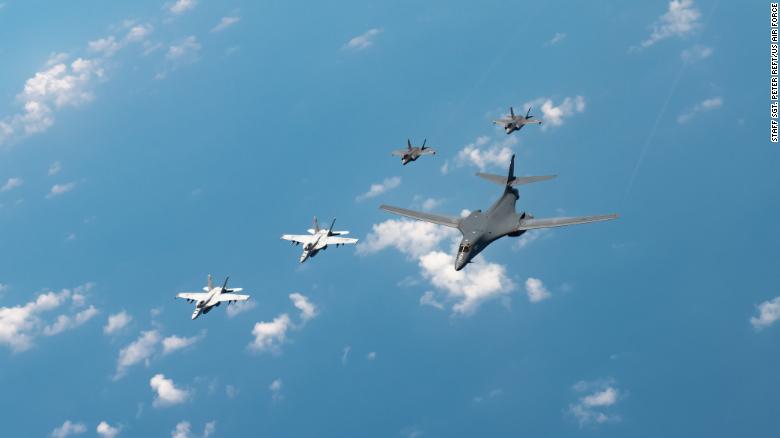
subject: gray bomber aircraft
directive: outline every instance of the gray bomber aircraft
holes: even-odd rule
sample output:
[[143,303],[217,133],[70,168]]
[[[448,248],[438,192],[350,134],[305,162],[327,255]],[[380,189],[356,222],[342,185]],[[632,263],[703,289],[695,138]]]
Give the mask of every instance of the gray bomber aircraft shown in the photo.
[[412,161],[416,161],[420,156],[427,155],[435,155],[436,153],[435,149],[425,146],[427,139],[425,139],[421,147],[416,147],[412,146],[411,141],[407,138],[407,149],[402,149],[394,151],[391,153],[393,156],[397,156],[401,157],[401,161],[403,165],[405,165]]
[[516,116],[511,106],[510,109],[510,116],[496,120],[492,123],[502,125],[506,132],[506,134],[510,134],[515,131],[519,131],[524,126],[530,124],[537,124],[541,125],[543,121],[535,118],[530,115],[531,108],[529,107],[526,116]]
[[516,213],[515,205],[520,193],[513,187],[550,179],[556,175],[518,177],[514,176],[514,156],[513,154],[507,176],[484,173],[476,173],[479,177],[504,186],[503,195],[484,213],[480,210],[473,211],[466,217],[451,217],[409,210],[381,204],[380,208],[392,213],[431,223],[457,228],[463,236],[455,259],[455,270],[459,271],[492,242],[504,236],[518,237],[528,230],[563,226],[609,220],[617,218],[617,214],[575,217],[562,217],[542,219],[536,219],[526,212]]
[[239,301],[245,301],[249,299],[249,295],[240,295],[235,293],[242,291],[242,288],[228,288],[227,285],[229,277],[226,277],[224,284],[221,286],[214,286],[212,282],[212,277],[209,273],[207,280],[207,284],[203,289],[204,292],[184,292],[176,294],[176,298],[180,298],[196,303],[191,319],[195,319],[201,314],[206,314],[214,307],[218,307],[222,302],[233,303]]

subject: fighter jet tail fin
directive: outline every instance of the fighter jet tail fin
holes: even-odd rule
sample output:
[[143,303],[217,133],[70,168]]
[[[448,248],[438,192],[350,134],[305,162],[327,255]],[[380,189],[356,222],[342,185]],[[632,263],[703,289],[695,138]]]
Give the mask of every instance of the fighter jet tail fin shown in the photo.
[[411,150],[412,149],[412,145],[410,139],[407,139],[407,142],[408,150]]
[[331,225],[328,230],[328,236],[330,236],[334,235],[333,232],[333,231],[335,224],[336,218],[334,218]]
[[313,226],[314,234],[318,233],[320,230],[320,229],[316,215],[313,219]]
[[510,106],[510,113],[513,118],[515,116],[514,112],[513,107]]

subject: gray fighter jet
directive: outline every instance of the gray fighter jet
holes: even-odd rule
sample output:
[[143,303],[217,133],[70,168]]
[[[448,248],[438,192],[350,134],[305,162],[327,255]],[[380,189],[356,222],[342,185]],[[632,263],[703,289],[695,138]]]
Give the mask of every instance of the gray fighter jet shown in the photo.
[[435,149],[425,146],[427,139],[425,139],[421,147],[413,147],[409,139],[407,139],[407,149],[403,149],[397,150],[392,152],[392,155],[401,157],[401,161],[403,165],[405,165],[412,161],[416,161],[420,156],[427,155],[435,155],[436,153]]
[[537,124],[541,125],[544,121],[533,118],[535,117],[530,115],[531,108],[529,107],[526,116],[517,116],[515,115],[512,107],[510,107],[510,116],[493,121],[494,124],[501,124],[508,135],[515,131],[519,131],[524,126],[530,124]]
[[485,213],[480,210],[473,211],[466,217],[451,217],[421,212],[381,204],[380,208],[392,213],[431,223],[457,228],[463,236],[455,259],[455,270],[459,271],[492,242],[504,236],[518,237],[528,230],[563,226],[609,220],[617,218],[617,214],[591,216],[536,219],[527,212],[516,213],[515,205],[520,193],[513,187],[551,179],[556,175],[518,177],[514,176],[514,158],[513,154],[507,176],[484,173],[476,173],[479,177],[504,186],[503,194]]

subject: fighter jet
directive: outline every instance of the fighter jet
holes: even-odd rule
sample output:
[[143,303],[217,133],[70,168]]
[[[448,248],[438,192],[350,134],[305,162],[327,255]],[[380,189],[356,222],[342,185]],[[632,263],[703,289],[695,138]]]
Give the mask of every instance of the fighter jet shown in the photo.
[[524,126],[530,124],[537,124],[541,125],[544,121],[533,118],[535,117],[530,115],[531,108],[529,107],[526,116],[517,116],[515,115],[512,107],[510,107],[510,116],[496,120],[492,123],[502,125],[506,132],[506,134],[510,134],[515,131],[519,131]]
[[421,147],[413,147],[410,140],[407,138],[407,149],[403,149],[397,150],[392,152],[392,155],[401,157],[401,161],[403,165],[405,165],[412,161],[416,161],[420,156],[427,155],[435,155],[436,153],[435,149],[425,146],[427,139],[425,139]]
[[562,217],[543,219],[536,219],[528,212],[516,213],[515,206],[519,193],[516,186],[552,179],[556,175],[518,177],[514,176],[514,154],[510,163],[508,176],[483,173],[476,173],[479,177],[504,186],[503,195],[484,213],[480,210],[473,211],[466,217],[451,217],[409,210],[381,204],[380,208],[392,213],[431,223],[457,228],[463,236],[455,258],[455,270],[459,271],[492,242],[504,236],[518,237],[528,230],[603,221],[617,218],[616,214],[576,217]]
[[280,239],[291,241],[293,245],[303,244],[303,251],[298,262],[303,263],[310,257],[314,257],[319,251],[327,249],[328,245],[334,245],[337,247],[341,245],[356,244],[359,239],[352,238],[338,237],[349,234],[349,231],[332,231],[335,224],[335,217],[329,229],[320,229],[316,217],[314,217],[314,228],[307,230],[310,235],[283,235]]
[[176,294],[176,298],[186,299],[187,301],[197,303],[190,319],[194,320],[201,314],[206,314],[214,307],[218,307],[222,302],[233,303],[239,301],[245,301],[249,299],[250,295],[241,295],[234,293],[242,291],[242,288],[227,288],[228,278],[227,276],[224,283],[221,287],[214,287],[212,283],[212,277],[209,273],[207,283],[203,290],[205,292],[185,292]]

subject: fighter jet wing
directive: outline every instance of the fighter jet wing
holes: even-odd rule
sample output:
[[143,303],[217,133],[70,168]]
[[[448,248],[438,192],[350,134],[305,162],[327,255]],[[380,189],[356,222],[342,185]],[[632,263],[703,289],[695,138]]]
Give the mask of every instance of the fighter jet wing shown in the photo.
[[189,300],[193,300],[198,301],[207,299],[209,295],[208,293],[196,292],[185,292],[181,293],[177,293],[176,298],[180,298]]
[[619,216],[616,214],[611,214],[607,215],[586,216],[578,217],[564,217],[541,219],[521,219],[517,231],[544,228],[556,227],[595,222],[615,219]]
[[418,220],[433,223],[450,227],[457,228],[460,220],[456,218],[414,211],[397,207],[385,205],[381,205],[380,208],[391,213],[408,217]]
[[281,239],[289,241],[299,242],[304,244],[308,243],[312,240],[313,236],[311,235],[290,235],[284,234],[286,235],[281,236]]
[[396,156],[402,157],[409,151],[406,149],[402,149],[400,150],[396,150],[391,152],[391,155]]
[[355,244],[359,241],[355,238],[348,238],[332,236],[328,236],[327,239],[326,244],[330,245],[334,245]]
[[223,293],[218,296],[219,301],[222,302],[230,302],[245,301],[249,299],[251,297],[248,295],[242,295],[230,293]]
[[432,148],[426,148],[420,152],[420,155],[434,155],[436,154],[436,150]]
[[500,124],[505,125],[512,122],[514,120],[506,118],[504,119],[498,119],[493,121],[494,124]]

